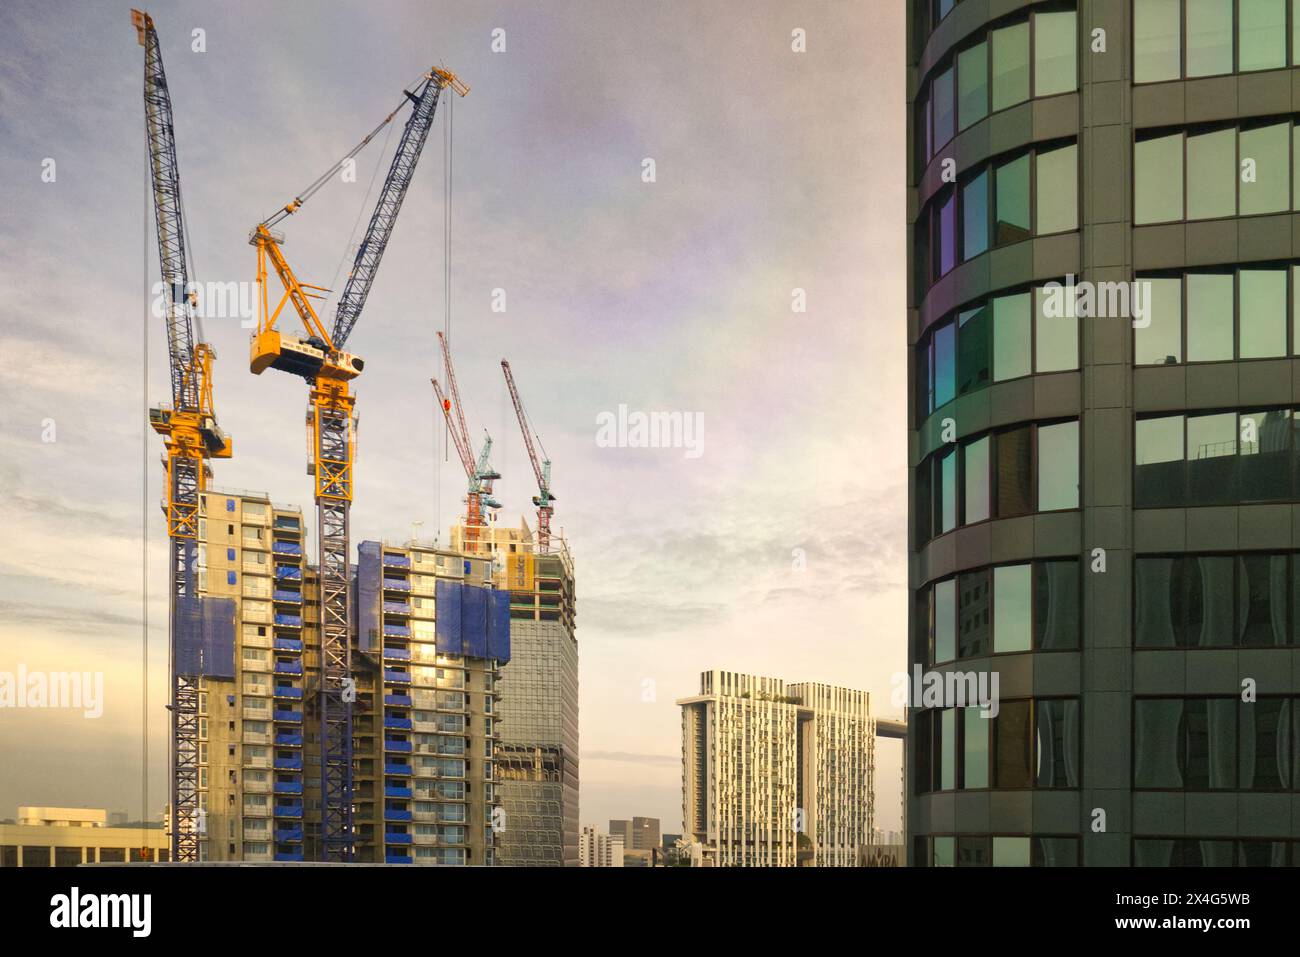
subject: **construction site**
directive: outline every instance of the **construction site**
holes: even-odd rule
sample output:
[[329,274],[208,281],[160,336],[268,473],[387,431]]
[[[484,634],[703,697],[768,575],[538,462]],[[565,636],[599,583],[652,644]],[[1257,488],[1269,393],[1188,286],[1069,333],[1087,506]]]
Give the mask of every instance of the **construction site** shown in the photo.
[[[357,478],[357,381],[366,363],[351,349],[368,300],[440,105],[469,94],[469,85],[439,65],[393,96],[395,107],[346,152],[294,195],[248,231],[256,262],[256,327],[250,339],[249,374],[285,373],[306,383],[307,472],[314,513],[229,484],[238,471],[237,443],[218,421],[213,371],[216,354],[202,333],[177,153],[176,119],[155,24],[148,13],[131,11],[143,58],[143,87],[156,248],[162,285],[170,397],[149,411],[149,423],[162,439],[165,485],[158,534],[167,538],[169,589],[168,812],[166,861],[202,862],[574,866],[578,858],[578,664],[574,561],[562,533],[552,530],[551,465],[506,359],[493,389],[508,393],[533,476],[535,523],[499,524],[492,436],[474,442],[452,359],[450,308],[437,337],[441,370],[420,402],[453,448],[465,478],[463,513],[447,535],[388,542],[353,533],[350,508],[367,490]],[[304,204],[330,202],[329,185],[372,144],[386,153],[395,138],[384,176],[373,183],[341,290],[303,281],[284,255],[286,235]],[[450,153],[444,156],[444,188],[450,209]]]

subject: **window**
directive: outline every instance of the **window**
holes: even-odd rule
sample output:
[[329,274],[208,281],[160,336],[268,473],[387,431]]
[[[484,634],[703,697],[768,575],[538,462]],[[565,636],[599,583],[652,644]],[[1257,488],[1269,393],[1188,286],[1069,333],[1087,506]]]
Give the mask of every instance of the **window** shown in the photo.
[[1179,133],[1137,141],[1135,147],[1135,225],[1175,221],[1183,218],[1183,136]]
[[968,260],[987,251],[989,243],[989,178],[987,170],[983,170],[963,186],[961,199],[963,228],[962,241],[962,259]]
[[941,711],[938,732],[937,751],[940,757],[940,769],[938,785],[940,790],[950,790],[955,787],[956,777],[956,709],[949,708]]
[[1180,0],[1134,0],[1133,78],[1135,83],[1153,82],[1178,78],[1180,74]]
[[1038,427],[1038,510],[1041,512],[1079,507],[1079,434],[1077,420]]
[[980,657],[990,652],[990,608],[991,600],[989,571],[985,569],[962,574],[958,580],[958,595],[959,599],[957,623],[958,657],[963,658]]
[[991,382],[990,355],[991,320],[989,306],[980,306],[960,313],[958,319],[958,394],[964,394],[984,388]]
[[1029,24],[1025,22],[994,30],[991,35],[992,59],[992,83],[991,87],[992,111],[997,111],[1029,99]]
[[981,42],[959,53],[957,59],[958,103],[959,129],[964,130],[985,117],[988,113],[989,94],[988,65],[988,45],[986,41]]
[[1278,357],[1286,355],[1287,295],[1287,273],[1280,269],[1252,270],[1243,269],[1240,273],[1239,292],[1240,337],[1239,350],[1241,358]]
[[1035,290],[1035,369],[1039,373],[1077,369],[1079,364],[1078,357],[1078,320],[1075,314],[1073,298],[1068,297],[1066,316],[1049,316],[1046,308],[1050,294],[1041,287]]
[[1134,702],[1133,749],[1134,787],[1140,789],[1185,790],[1229,790],[1237,788],[1237,700],[1232,698],[1138,698]]
[[997,471],[996,476],[997,500],[997,513],[999,517],[1012,517],[1033,512],[1032,457],[1031,429],[1026,426],[1000,433],[997,437],[996,450]]
[[992,840],[992,867],[1026,867],[1031,866],[1031,839],[1027,837],[1000,837],[994,836]]
[[1208,76],[1231,73],[1233,69],[1233,0],[1186,0],[1186,76],[1191,77]]
[[1290,497],[1290,451],[1287,437],[1292,434],[1295,418],[1288,409],[1241,413],[1239,431],[1240,477],[1240,499],[1244,502],[1282,501]]
[[1030,174],[1029,155],[1027,154],[995,167],[996,206],[994,243],[999,246],[1030,238],[1032,226],[1030,218]]
[[967,707],[962,709],[963,721],[963,789],[976,789],[987,788],[989,784],[989,729],[991,720],[985,714],[983,710],[977,707]]
[[951,579],[936,583],[932,590],[934,605],[934,663],[940,663],[954,660],[956,656],[956,580]]
[[1185,496],[1183,479],[1184,441],[1183,416],[1168,416],[1159,418],[1139,419],[1136,425],[1135,452],[1135,506],[1146,507],[1180,504]]
[[1289,618],[1289,599],[1295,568],[1293,557],[1286,554],[1247,553],[1236,556],[1211,555],[1141,556],[1135,560],[1135,645],[1139,648],[1175,648],[1275,647],[1290,644],[1293,631]]
[[957,264],[957,236],[956,217],[957,197],[956,190],[948,192],[947,199],[942,201],[939,207],[936,225],[938,234],[937,251],[938,256],[937,275],[946,275]]
[[937,329],[933,337],[934,349],[934,396],[935,408],[941,407],[952,400],[956,393],[956,325],[950,322]]
[[1239,69],[1243,72],[1281,68],[1286,66],[1286,0],[1239,0],[1239,23],[1238,46]]
[[1147,315],[1145,325],[1135,328],[1135,364],[1175,364],[1181,361],[1182,317],[1182,281],[1177,278],[1145,278],[1139,281],[1147,292]]
[[994,298],[993,304],[994,349],[993,354],[993,376],[995,381],[1002,381],[1030,374],[1032,333],[1030,327],[1030,296],[1026,293]]
[[951,67],[937,76],[933,82],[931,96],[934,128],[933,141],[935,150],[942,148],[953,137],[955,128],[954,91],[954,72]]
[[1037,13],[1034,18],[1034,96],[1048,96],[1075,90],[1077,86],[1076,42],[1076,16],[1074,10],[1048,13]]
[[1032,743],[1030,710],[1031,701],[1001,701],[998,716],[994,719],[995,759],[994,787],[1006,789],[1022,789],[1031,787],[1033,779],[1030,772]]
[[1053,560],[1034,564],[1034,645],[1042,651],[1079,649],[1079,629],[1081,618],[1080,583],[1080,567],[1077,560]]
[[1276,212],[1290,209],[1290,123],[1284,122],[1240,131],[1239,162],[1242,171],[1240,189],[1240,211],[1242,215]]
[[965,445],[963,449],[964,461],[963,465],[964,479],[964,523],[969,524],[986,520],[990,517],[990,486],[989,437],[985,436]]
[[957,455],[954,448],[945,454],[939,460],[940,468],[939,483],[940,495],[939,508],[940,532],[945,533],[954,529],[957,523],[957,478],[956,471]]
[[1061,148],[1037,153],[1035,158],[1037,163],[1037,234],[1042,235],[1078,229],[1078,186],[1077,149],[1074,143]]
[[1237,418],[1235,413],[1187,416],[1188,503],[1198,505],[1228,504],[1237,501],[1239,494],[1237,486]]
[[996,567],[994,571],[994,651],[999,652],[1029,651],[1031,647],[1031,617],[1032,609],[1031,566],[1027,564]]
[[1187,219],[1203,219],[1234,216],[1236,211],[1236,182],[1237,176],[1236,129],[1231,128],[1187,136]]
[[1187,358],[1189,362],[1227,360],[1234,358],[1233,329],[1234,324],[1233,279],[1232,274],[1204,273],[1187,275]]

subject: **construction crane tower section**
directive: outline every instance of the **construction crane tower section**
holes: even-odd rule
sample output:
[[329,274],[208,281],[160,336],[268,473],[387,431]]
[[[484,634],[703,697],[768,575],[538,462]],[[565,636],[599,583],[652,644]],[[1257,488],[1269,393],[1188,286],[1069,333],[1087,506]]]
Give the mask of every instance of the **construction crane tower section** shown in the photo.
[[555,498],[550,489],[550,475],[551,463],[549,459],[540,460],[534,445],[532,432],[508,362],[503,358],[501,365],[538,487],[538,493],[532,500],[537,507],[538,529],[538,549],[541,554],[549,553],[551,516],[554,510],[552,504]]
[[169,629],[170,693],[169,797],[171,821],[171,861],[198,862],[202,827],[199,800],[199,681],[206,675],[233,675],[234,607],[228,600],[201,598],[197,585],[197,537],[201,498],[210,473],[209,458],[230,458],[232,442],[217,425],[213,403],[211,366],[216,354],[205,342],[196,341],[194,306],[188,262],[171,98],[153,18],[141,10],[131,10],[131,20],[144,51],[144,99],[150,171],[165,315],[171,402],[149,410],[151,427],[165,439],[165,489],[163,505],[169,539]]

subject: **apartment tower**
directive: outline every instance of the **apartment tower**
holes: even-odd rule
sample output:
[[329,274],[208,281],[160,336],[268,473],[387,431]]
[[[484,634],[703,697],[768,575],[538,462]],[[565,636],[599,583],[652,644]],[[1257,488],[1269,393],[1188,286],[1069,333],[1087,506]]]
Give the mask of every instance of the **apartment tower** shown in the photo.
[[910,665],[923,671],[999,678],[996,710],[954,696],[910,703],[906,819],[912,865],[1243,865],[1299,863],[1298,763],[1300,482],[1295,429],[1300,396],[1296,302],[1300,244],[1296,125],[1300,104],[1300,8],[1284,0],[909,0],[907,8]]

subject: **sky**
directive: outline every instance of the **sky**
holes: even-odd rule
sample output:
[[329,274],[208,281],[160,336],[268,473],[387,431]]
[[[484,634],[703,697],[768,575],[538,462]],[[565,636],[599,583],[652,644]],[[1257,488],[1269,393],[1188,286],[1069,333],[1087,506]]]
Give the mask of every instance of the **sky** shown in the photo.
[[[552,464],[555,517],[576,563],[582,824],[646,814],[680,829],[680,699],[698,692],[700,671],[716,668],[866,689],[876,715],[894,718],[891,677],[906,667],[905,228],[903,5],[890,2],[398,2],[362,3],[152,3],[170,87],[193,273],[200,282],[252,282],[256,266],[248,230],[298,193],[374,127],[429,65],[445,65],[472,87],[464,100],[446,94],[368,302],[348,346],[367,363],[355,386],[359,419],[353,540],[445,536],[463,507],[464,473],[445,441],[428,383],[441,366],[435,332],[447,323],[472,434],[492,434],[502,523],[533,522],[533,478],[498,363],[506,357]],[[158,270],[144,148],[142,57],[125,3],[15,1],[0,5],[0,551],[0,670],[103,672],[102,712],[0,707],[0,819],[22,804],[103,807],[153,819],[166,801],[166,555],[160,438],[147,427],[147,408],[168,396],[164,326],[148,309]],[[202,330],[216,351],[215,404],[235,457],[214,464],[214,487],[268,492],[275,502],[311,507],[301,379],[247,370],[249,326],[237,316],[207,316]],[[388,164],[381,135],[358,159],[355,182],[332,181],[284,224],[286,256],[302,280],[329,287]],[[702,424],[698,448],[637,448],[598,442],[598,422],[620,410],[676,412]],[[878,744],[877,826],[900,827],[900,742]],[[447,150],[451,150],[451,240],[444,239]]]

